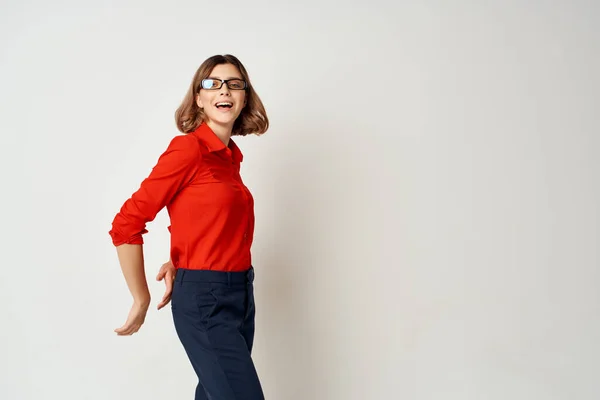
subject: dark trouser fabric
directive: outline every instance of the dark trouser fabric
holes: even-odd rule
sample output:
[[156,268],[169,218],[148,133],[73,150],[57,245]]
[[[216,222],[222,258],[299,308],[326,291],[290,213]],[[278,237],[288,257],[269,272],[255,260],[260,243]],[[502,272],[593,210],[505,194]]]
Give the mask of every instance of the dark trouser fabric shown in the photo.
[[264,400],[264,395],[251,356],[255,327],[254,323],[255,311],[253,288],[254,270],[251,266],[246,272],[229,272],[179,269],[176,274],[171,301],[171,307],[176,331],[195,371],[199,379],[194,400]]

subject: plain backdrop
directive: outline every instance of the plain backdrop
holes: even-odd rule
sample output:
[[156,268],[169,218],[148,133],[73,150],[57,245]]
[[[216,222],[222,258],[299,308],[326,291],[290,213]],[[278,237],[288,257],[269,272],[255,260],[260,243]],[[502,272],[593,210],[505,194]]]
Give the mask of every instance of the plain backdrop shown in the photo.
[[165,286],[153,279],[169,255],[168,217],[164,209],[148,227],[144,258],[154,300],[142,331],[131,337],[117,337],[113,329],[124,324],[131,302],[108,232],[114,214],[145,178],[176,132],[173,115],[201,61],[215,54],[233,53],[243,61],[272,121],[268,134],[237,139],[245,157],[241,175],[255,196],[257,225],[253,256],[256,273],[257,328],[254,357],[268,400],[415,400],[598,399],[600,395],[600,274],[599,270],[600,98],[600,7],[597,1],[333,1],[271,2],[2,0],[0,11],[0,108],[2,273],[0,280],[0,398],[4,400],[192,399],[196,378],[175,333],[169,308],[155,311]]

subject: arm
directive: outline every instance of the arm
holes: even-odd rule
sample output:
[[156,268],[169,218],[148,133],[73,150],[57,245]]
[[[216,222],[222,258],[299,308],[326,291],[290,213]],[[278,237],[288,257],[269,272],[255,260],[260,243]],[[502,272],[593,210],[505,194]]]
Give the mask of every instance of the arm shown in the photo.
[[117,247],[123,244],[143,244],[143,234],[147,233],[146,224],[154,219],[157,214],[176,196],[177,192],[191,180],[196,173],[201,155],[198,141],[190,136],[177,136],[172,140],[167,149],[161,156],[148,177],[144,179],[139,188],[122,206],[120,210],[113,219],[112,228],[109,233],[112,239],[113,244]]
[[123,274],[130,292],[133,297],[135,303],[148,309],[150,302],[150,295],[145,275],[143,251],[143,245],[136,245],[124,244],[117,247],[117,253]]
[[180,189],[188,183],[194,175],[198,165],[200,153],[197,140],[189,136],[178,136],[172,140],[168,148],[161,156],[149,175],[142,183],[137,191],[123,205],[119,213],[115,216],[110,234],[117,253],[122,272],[130,292],[133,297],[133,305],[126,322],[122,327],[114,330],[120,335],[130,335],[138,331],[145,319],[146,313],[150,303],[150,295],[145,277],[142,235],[147,232],[146,223],[153,220],[157,213],[171,201]]
[[137,244],[123,244],[116,247],[118,256],[122,271],[129,289],[133,297],[134,301],[126,321],[124,325],[114,330],[118,335],[123,336],[131,335],[139,330],[144,323],[146,315],[150,302],[150,295],[145,277],[143,257],[143,245]]

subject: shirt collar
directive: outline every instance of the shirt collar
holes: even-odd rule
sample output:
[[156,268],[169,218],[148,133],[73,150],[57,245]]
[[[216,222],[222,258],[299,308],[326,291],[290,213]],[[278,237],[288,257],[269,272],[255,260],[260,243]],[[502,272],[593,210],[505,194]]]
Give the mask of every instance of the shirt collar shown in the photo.
[[234,161],[237,162],[242,162],[243,158],[243,154],[235,142],[230,138],[228,147],[221,140],[206,123],[207,122],[202,122],[198,128],[191,133],[204,142],[210,152],[216,152],[228,149],[230,150]]

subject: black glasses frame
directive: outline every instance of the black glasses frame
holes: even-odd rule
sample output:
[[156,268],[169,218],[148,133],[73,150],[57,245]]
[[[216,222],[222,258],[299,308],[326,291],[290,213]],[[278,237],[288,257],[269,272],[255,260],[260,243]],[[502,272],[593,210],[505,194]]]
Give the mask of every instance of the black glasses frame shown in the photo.
[[[216,90],[220,89],[223,85],[224,84],[226,84],[228,89],[231,90],[243,90],[247,89],[247,82],[242,79],[236,78],[228,79],[224,80],[216,78],[207,78],[202,80],[200,87],[200,89],[209,90]],[[212,88],[208,89],[204,88],[204,82],[208,80],[217,81],[221,84],[217,87]],[[228,85],[230,81],[241,81],[243,84],[243,88],[238,89],[232,88]]]

